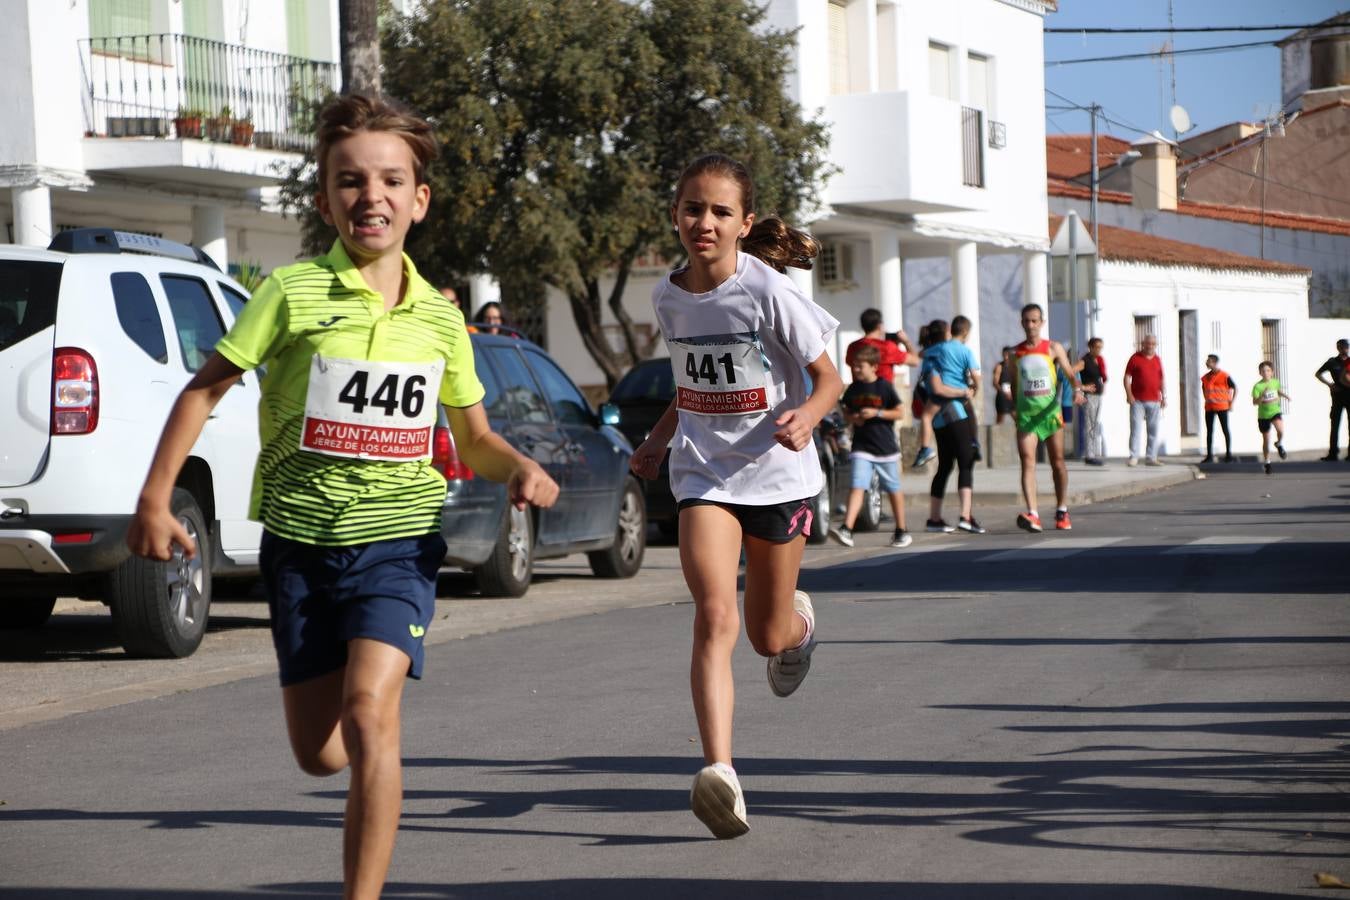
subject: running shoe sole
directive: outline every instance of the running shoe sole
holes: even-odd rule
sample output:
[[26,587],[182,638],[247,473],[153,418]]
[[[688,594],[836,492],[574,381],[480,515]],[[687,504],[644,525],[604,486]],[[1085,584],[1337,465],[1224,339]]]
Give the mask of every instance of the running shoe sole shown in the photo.
[[749,832],[749,826],[745,814],[743,795],[738,785],[730,781],[714,766],[706,766],[696,775],[690,797],[691,810],[718,840],[734,838]]
[[797,650],[787,650],[767,660],[767,676],[772,692],[779,697],[786,697],[795,692],[810,670],[811,658],[816,645],[815,632],[815,618],[812,604],[808,594],[799,590],[794,593],[794,611],[802,614],[811,622],[811,636],[806,646]]

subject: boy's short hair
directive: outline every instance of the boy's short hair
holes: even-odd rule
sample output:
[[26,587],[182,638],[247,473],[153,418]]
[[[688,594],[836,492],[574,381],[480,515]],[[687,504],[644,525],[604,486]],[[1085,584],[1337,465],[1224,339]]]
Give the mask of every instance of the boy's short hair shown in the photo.
[[1263,360],[1258,366],[1258,372],[1261,368],[1268,367],[1274,370],[1274,364],[1269,360]]
[[881,326],[883,319],[881,312],[874,308],[868,308],[863,311],[860,316],[860,326],[865,333],[869,333],[875,330]]
[[1207,357],[1207,360],[1217,363],[1219,362],[1219,355],[1210,353]]
[[950,330],[953,338],[959,338],[969,333],[971,329],[971,320],[967,317],[963,315],[958,315],[951,320]]
[[1099,344],[1103,343],[1103,339],[1097,336],[1089,337],[1087,344],[1090,347],[1095,344]]
[[880,363],[880,353],[877,347],[871,344],[865,344],[854,350],[852,357],[853,361],[861,363],[869,363],[875,367]]
[[414,157],[414,177],[417,184],[426,183],[428,166],[440,153],[431,124],[399,104],[382,97],[354,93],[336,96],[326,104],[320,112],[315,151],[320,189],[327,183],[327,154],[333,145],[359,132],[389,132],[397,135],[407,143]]

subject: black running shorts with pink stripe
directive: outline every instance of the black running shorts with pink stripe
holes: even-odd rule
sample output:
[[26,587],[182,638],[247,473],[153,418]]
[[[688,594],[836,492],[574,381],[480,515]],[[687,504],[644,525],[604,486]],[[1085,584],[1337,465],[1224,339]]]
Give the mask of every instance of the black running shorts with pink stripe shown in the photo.
[[813,516],[810,500],[806,499],[766,505],[735,504],[698,498],[680,500],[677,507],[681,511],[689,507],[707,505],[725,509],[739,521],[743,534],[774,543],[786,543],[798,537],[810,535]]

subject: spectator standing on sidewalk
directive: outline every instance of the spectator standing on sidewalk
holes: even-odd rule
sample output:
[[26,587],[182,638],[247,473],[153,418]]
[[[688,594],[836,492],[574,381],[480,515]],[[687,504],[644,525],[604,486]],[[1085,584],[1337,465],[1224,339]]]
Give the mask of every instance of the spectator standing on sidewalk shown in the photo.
[[1145,465],[1157,466],[1162,464],[1158,458],[1158,433],[1162,410],[1166,404],[1162,363],[1156,352],[1157,340],[1152,334],[1143,337],[1140,350],[1132,355],[1126,365],[1124,377],[1125,396],[1130,408],[1130,454],[1128,465],[1137,466],[1142,455]]
[[974,464],[979,458],[979,447],[976,437],[976,420],[970,399],[978,392],[980,366],[977,358],[966,342],[971,322],[965,316],[956,316],[951,325],[952,339],[931,346],[925,354],[920,377],[937,409],[932,421],[937,449],[938,464],[930,489],[930,511],[926,526],[928,532],[950,533],[955,529],[943,519],[941,510],[946,487],[952,468],[958,468],[958,489],[960,500],[960,516],[957,527],[966,532],[979,534],[985,531],[973,517],[972,510]]
[[850,343],[846,349],[845,364],[851,366],[859,349],[866,346],[874,347],[880,356],[876,368],[876,376],[889,383],[894,384],[894,367],[898,365],[918,366],[919,354],[904,331],[885,333],[881,311],[869,307],[860,316],[860,326],[865,333],[862,337]]
[[852,427],[850,490],[844,521],[841,526],[830,530],[830,536],[845,546],[854,546],[852,530],[874,473],[878,476],[880,487],[889,497],[896,526],[890,546],[901,549],[913,542],[905,527],[904,497],[900,487],[898,460],[900,452],[893,425],[903,414],[901,402],[891,383],[879,377],[878,368],[881,354],[875,346],[865,344],[853,353],[850,364],[853,379],[840,400],[846,420]]
[[996,424],[1001,424],[1005,417],[1012,415],[1014,408],[1012,389],[1016,364],[1013,346],[1006,346],[1002,348],[1000,361],[995,364],[991,377],[996,385],[995,407],[996,415]]
[[1205,401],[1205,412],[1207,443],[1206,447],[1207,451],[1202,463],[1214,463],[1213,450],[1214,426],[1217,418],[1223,432],[1226,450],[1223,462],[1232,462],[1231,439],[1228,420],[1228,415],[1236,396],[1236,385],[1232,378],[1218,366],[1219,358],[1216,354],[1209,354],[1206,360],[1207,371],[1201,378],[1202,390]]
[[1329,447],[1327,455],[1321,458],[1324,461],[1336,461],[1339,453],[1339,432],[1342,413],[1346,413],[1347,421],[1347,452],[1346,459],[1350,461],[1350,341],[1343,339],[1337,341],[1336,348],[1339,354],[1328,359],[1315,373],[1315,377],[1329,388],[1331,402]]
[[1084,464],[1098,466],[1104,465],[1105,452],[1103,435],[1100,420],[1101,400],[1107,378],[1107,367],[1102,355],[1103,339],[1093,336],[1088,342],[1088,349],[1081,359],[1079,371],[1085,399],[1082,407],[1084,447]]

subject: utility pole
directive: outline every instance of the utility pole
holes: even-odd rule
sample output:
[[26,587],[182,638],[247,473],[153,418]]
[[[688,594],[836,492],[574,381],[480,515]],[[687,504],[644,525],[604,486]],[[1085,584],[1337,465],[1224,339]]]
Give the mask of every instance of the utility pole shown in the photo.
[[[1091,171],[1090,194],[1090,217],[1092,225],[1092,235],[1095,247],[1100,248],[1098,217],[1099,184],[1100,176],[1098,160],[1098,116],[1102,108],[1094,102],[1089,107],[1091,118]],[[1097,292],[1094,288],[1092,296],[1090,317],[1095,326],[1099,313]]]
[[339,0],[341,75],[343,93],[357,92],[376,95],[382,94],[381,61],[378,25],[378,0]]

